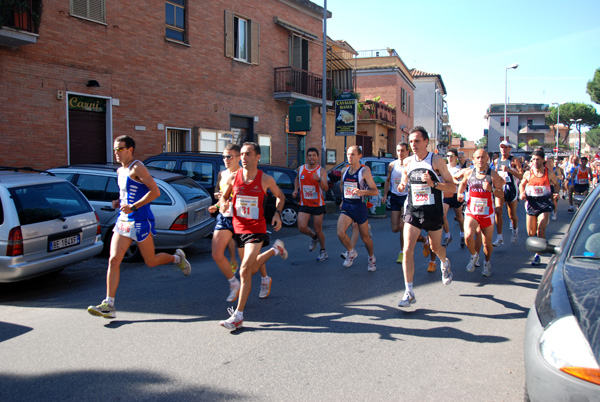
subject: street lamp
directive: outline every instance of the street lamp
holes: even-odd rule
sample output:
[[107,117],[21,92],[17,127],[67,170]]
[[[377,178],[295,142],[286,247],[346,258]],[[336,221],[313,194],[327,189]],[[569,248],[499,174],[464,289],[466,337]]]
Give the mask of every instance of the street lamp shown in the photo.
[[577,129],[579,134],[578,145],[578,157],[581,157],[581,132],[580,128],[582,119],[580,118],[576,120],[572,119],[570,119],[570,121],[575,123]]
[[510,69],[516,69],[518,66],[518,64],[513,64],[505,68],[505,93],[504,114],[504,138],[503,140],[507,141],[507,136],[506,131],[507,121],[507,70]]
[[558,159],[559,145],[559,132],[560,114],[560,105],[562,105],[566,103],[566,102],[559,103],[557,102],[553,102],[552,105],[557,105],[557,115],[556,134],[556,159]]
[[439,87],[438,89],[435,89],[434,97],[435,107],[434,128],[434,142],[433,153],[437,149],[438,139],[438,94],[440,91]]

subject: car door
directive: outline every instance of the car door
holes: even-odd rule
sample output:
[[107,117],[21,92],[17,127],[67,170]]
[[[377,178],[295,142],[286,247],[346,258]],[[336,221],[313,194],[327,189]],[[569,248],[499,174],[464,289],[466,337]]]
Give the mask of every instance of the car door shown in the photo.
[[[80,173],[75,175],[72,181],[75,185],[86,197],[95,210],[99,217],[103,231],[111,227],[117,219],[120,210],[113,208],[112,201],[119,199],[119,190],[116,176],[99,175],[88,173]],[[56,173],[57,177],[62,174]]]

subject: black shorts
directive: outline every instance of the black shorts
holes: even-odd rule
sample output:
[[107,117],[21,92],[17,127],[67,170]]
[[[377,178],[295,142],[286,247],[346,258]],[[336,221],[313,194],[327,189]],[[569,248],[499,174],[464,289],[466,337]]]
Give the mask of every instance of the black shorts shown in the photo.
[[457,196],[457,194],[454,194],[453,197],[443,198],[443,202],[444,204],[448,204],[451,207],[449,208],[457,209],[455,208],[460,208],[463,206],[463,202],[458,201]]
[[391,193],[391,196],[389,200],[390,204],[390,209],[393,211],[402,211],[404,207],[405,202],[407,198],[407,195],[400,196],[393,193]]
[[575,193],[579,193],[581,194],[587,191],[589,191],[589,184],[576,184],[573,186],[573,190]]
[[443,225],[443,214],[440,219],[432,219],[418,218],[410,214],[404,214],[403,217],[403,221],[415,227],[428,231],[436,231],[442,229]]
[[554,211],[554,207],[552,197],[527,197],[525,205],[526,210],[526,214],[532,216],[538,216],[544,213],[550,213]]
[[514,186],[509,185],[505,185],[503,190],[504,196],[504,202],[506,203],[516,201],[518,200],[517,191],[516,187]]
[[263,242],[262,247],[267,247],[270,243],[268,234],[254,234],[250,233],[240,234],[235,234],[234,232],[233,237],[237,248],[244,248],[245,244],[258,243]]
[[303,205],[299,206],[299,212],[304,213],[306,213],[312,215],[322,215],[326,213],[325,206],[314,207],[306,206],[301,206]]

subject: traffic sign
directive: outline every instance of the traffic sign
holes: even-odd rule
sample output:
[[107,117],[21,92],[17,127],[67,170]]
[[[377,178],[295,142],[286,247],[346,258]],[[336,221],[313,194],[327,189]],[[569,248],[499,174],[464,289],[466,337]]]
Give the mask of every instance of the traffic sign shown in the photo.
[[553,153],[557,153],[558,151],[558,147],[554,147],[553,149]]

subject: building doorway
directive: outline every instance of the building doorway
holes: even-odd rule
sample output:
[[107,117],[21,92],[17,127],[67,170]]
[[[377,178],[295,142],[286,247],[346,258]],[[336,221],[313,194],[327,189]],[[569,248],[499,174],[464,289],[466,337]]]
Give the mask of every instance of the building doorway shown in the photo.
[[100,163],[107,163],[107,148],[106,113],[106,99],[88,97],[76,95],[69,95],[68,123],[69,141],[69,164]]

